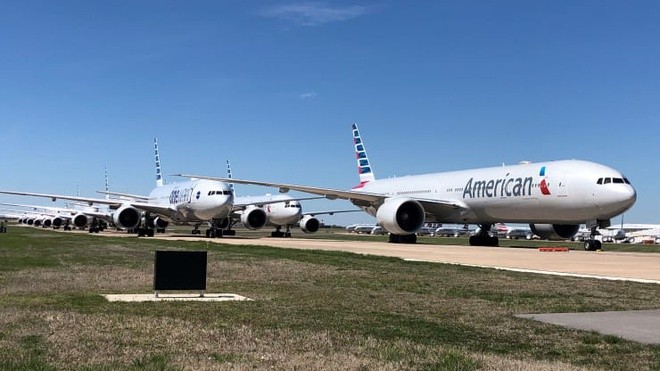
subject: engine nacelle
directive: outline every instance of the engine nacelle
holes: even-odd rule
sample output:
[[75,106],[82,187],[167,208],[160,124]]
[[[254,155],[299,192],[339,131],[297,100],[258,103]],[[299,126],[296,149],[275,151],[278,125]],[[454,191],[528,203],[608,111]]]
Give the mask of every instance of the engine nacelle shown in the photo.
[[154,219],[154,224],[157,229],[166,229],[169,224],[169,222],[160,217],[158,217]]
[[123,229],[129,229],[136,228],[140,224],[141,218],[140,211],[133,207],[129,205],[124,205],[119,208],[113,213],[113,221],[116,226]]
[[377,221],[380,226],[389,232],[394,234],[401,235],[413,234],[421,228],[424,223],[425,217],[425,212],[421,204],[417,201],[411,198],[391,198],[386,200],[384,204],[379,207],[376,214]]
[[48,218],[44,218],[42,222],[44,228],[48,228],[51,227],[52,223],[52,219]]
[[552,240],[564,240],[569,239],[575,235],[579,229],[579,225],[571,225],[549,224],[530,224],[530,228],[533,233],[537,235],[543,239]]
[[55,217],[51,219],[52,225],[55,228],[60,228],[64,223],[64,219],[58,216]]
[[243,211],[241,215],[241,221],[245,228],[252,230],[263,228],[266,224],[267,220],[267,216],[265,211],[261,208],[257,207],[252,207]]
[[154,218],[150,218],[147,222],[147,223],[150,228],[159,229],[166,229],[169,224],[169,222],[160,217],[156,217]]
[[83,228],[87,226],[89,222],[89,217],[86,215],[81,213],[77,213],[73,218],[73,223],[75,227],[79,228]]
[[321,224],[320,221],[316,218],[309,215],[306,215],[301,219],[299,223],[301,230],[305,233],[313,233],[317,232],[320,228]]

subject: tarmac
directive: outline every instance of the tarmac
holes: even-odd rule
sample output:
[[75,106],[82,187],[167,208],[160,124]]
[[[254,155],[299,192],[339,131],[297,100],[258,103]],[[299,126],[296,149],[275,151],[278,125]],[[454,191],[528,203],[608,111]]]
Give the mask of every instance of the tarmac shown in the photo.
[[257,245],[309,250],[342,251],[362,254],[393,257],[409,260],[454,264],[545,274],[660,284],[660,254],[644,253],[575,251],[542,251],[530,248],[489,247],[454,245],[394,244],[385,242],[332,240],[328,239],[274,238],[251,238],[227,237],[212,239],[182,235],[153,237],[167,240],[198,241],[239,245]]

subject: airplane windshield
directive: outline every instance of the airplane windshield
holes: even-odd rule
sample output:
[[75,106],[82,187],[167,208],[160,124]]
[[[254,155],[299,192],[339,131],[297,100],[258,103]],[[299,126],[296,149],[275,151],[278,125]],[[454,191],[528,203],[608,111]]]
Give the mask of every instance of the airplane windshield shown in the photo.
[[600,185],[604,184],[608,184],[612,183],[617,184],[631,184],[627,178],[599,178],[596,183]]

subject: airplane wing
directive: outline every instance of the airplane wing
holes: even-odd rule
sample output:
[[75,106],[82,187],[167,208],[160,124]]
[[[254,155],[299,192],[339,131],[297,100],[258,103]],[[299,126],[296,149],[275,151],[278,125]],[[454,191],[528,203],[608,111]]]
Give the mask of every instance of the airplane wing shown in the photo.
[[128,200],[143,201],[147,201],[148,197],[146,196],[130,194],[124,193],[105,191],[96,191],[97,193],[109,195],[113,196],[124,197],[122,198]]
[[[328,188],[308,186],[286,184],[228,178],[213,177],[183,174],[177,174],[177,176],[237,183],[240,184],[250,184],[278,188],[282,194],[291,190],[320,195],[328,199],[343,199],[348,200],[360,206],[366,206],[383,203],[389,196],[388,195],[354,190],[339,190]],[[428,215],[439,217],[452,214],[458,211],[469,212],[469,207],[461,201],[455,200],[441,200],[410,197],[421,203]]]
[[332,215],[338,213],[342,213],[353,212],[364,211],[360,209],[350,209],[348,210],[330,210],[326,211],[310,212],[304,212],[303,215],[307,216],[307,215],[311,216],[322,215]]
[[277,200],[277,199],[265,201],[252,202],[234,203],[232,211],[242,210],[249,206],[257,206],[261,207],[261,206],[270,204],[279,203],[284,203],[294,201],[312,200],[317,199],[322,199],[325,197],[301,197],[299,198],[294,198],[282,200],[282,199]]
[[111,200],[95,198],[91,198],[75,196],[70,196],[50,194],[37,193],[27,192],[20,192],[12,191],[0,190],[0,194],[6,194],[24,196],[29,196],[38,197],[49,198],[53,201],[59,199],[75,201],[83,202],[89,205],[98,204],[103,204],[111,206],[118,207],[122,204],[119,200]]
[[[108,205],[112,208],[117,208],[124,204],[129,204],[135,208],[157,214],[169,216],[173,214],[177,210],[165,205],[155,204],[144,202],[125,200],[112,200],[97,198],[91,198],[83,197],[48,194],[25,192],[21,192],[0,190],[0,194],[7,194],[24,196],[28,196],[49,198],[53,201],[60,199],[84,202],[90,205],[97,204],[101,204]],[[85,211],[81,211],[81,212],[85,213]]]
[[280,193],[285,193],[290,190],[294,190],[307,193],[316,194],[332,200],[336,199],[359,200],[369,202],[379,202],[387,197],[384,195],[373,193],[357,191],[345,191],[328,188],[274,183],[258,181],[244,180],[233,178],[227,178],[203,176],[180,174],[176,174],[176,176],[187,177],[201,179],[205,179],[242,184],[248,184],[279,188]]
[[164,205],[150,203],[142,202],[126,202],[136,208],[142,210],[152,213],[166,216],[171,217],[177,212],[176,208]]

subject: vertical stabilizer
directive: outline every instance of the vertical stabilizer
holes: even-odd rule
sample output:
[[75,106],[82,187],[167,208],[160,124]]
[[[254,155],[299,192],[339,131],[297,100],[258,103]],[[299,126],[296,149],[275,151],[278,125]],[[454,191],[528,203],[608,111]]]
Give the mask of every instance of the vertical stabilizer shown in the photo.
[[104,167],[104,171],[105,189],[106,194],[105,197],[106,199],[110,199],[109,188],[109,182],[108,178],[107,167]]
[[354,122],[352,125],[352,131],[355,150],[357,163],[358,173],[360,181],[360,184],[353,188],[360,188],[369,182],[375,180],[369,160],[367,156],[365,147],[357,126]]
[[155,157],[156,165],[156,186],[159,187],[163,186],[164,182],[163,180],[160,162],[158,146],[157,142],[157,138],[154,138]]
[[[232,174],[230,162],[229,160],[226,161],[227,167],[227,178],[232,179]],[[233,195],[234,194],[235,196],[234,184],[232,183],[228,183],[228,185]]]

